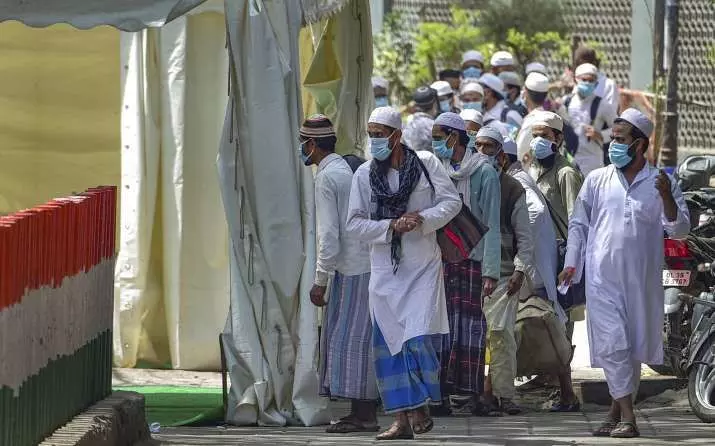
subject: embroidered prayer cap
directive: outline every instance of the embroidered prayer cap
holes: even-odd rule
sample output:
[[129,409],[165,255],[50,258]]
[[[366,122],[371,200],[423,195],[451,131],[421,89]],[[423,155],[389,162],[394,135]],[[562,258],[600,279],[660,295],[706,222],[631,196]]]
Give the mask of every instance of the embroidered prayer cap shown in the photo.
[[384,89],[387,90],[389,89],[389,80],[388,82],[385,78],[378,76],[374,76],[376,77],[372,77],[372,84],[373,88],[379,87]]
[[646,137],[650,137],[654,129],[654,125],[652,121],[644,114],[638,110],[634,108],[627,108],[614,122],[624,121],[632,125],[640,130]]
[[460,94],[462,94],[470,92],[474,92],[478,93],[483,96],[484,92],[483,87],[476,81],[472,80],[470,81],[464,82],[461,87]]
[[483,64],[484,62],[484,57],[481,52],[480,52],[476,50],[469,50],[471,51],[466,51],[462,56],[462,66],[466,63],[471,61],[475,61]]
[[510,66],[514,66],[515,64],[512,54],[506,51],[498,51],[493,54],[491,58],[490,65],[494,67]]
[[527,63],[525,71],[527,75],[534,72],[543,74],[545,75],[547,71],[545,66],[542,64],[538,62],[533,62],[528,64]]
[[505,85],[513,86],[517,86],[522,87],[522,81],[521,77],[518,73],[511,71],[504,71],[499,74],[499,77]]
[[537,72],[531,72],[527,77],[525,81],[525,88],[530,91],[540,93],[545,93],[549,91],[550,82],[547,76],[541,73]]
[[430,87],[437,92],[437,95],[441,97],[450,95],[454,94],[451,86],[448,82],[444,81],[437,81],[432,83]]
[[307,138],[321,138],[325,137],[336,136],[334,128],[331,122],[327,116],[320,114],[315,114],[308,117],[304,122],[299,131],[300,136]]
[[463,119],[458,114],[450,112],[440,114],[435,121],[435,125],[439,125],[449,127],[458,130],[465,131],[465,124]]
[[426,86],[421,86],[416,89],[413,95],[413,99],[417,105],[422,106],[428,106],[433,104],[437,99],[437,92],[430,87]]
[[497,76],[491,73],[484,73],[479,79],[479,83],[483,86],[488,88],[501,95],[503,95],[504,88],[504,84],[502,80]]
[[481,128],[478,132],[476,136],[478,138],[486,137],[492,139],[500,145],[504,145],[504,138],[499,130],[490,126],[486,126]]
[[467,121],[473,122],[479,125],[483,125],[483,117],[482,113],[476,110],[472,109],[465,109],[460,113],[460,117],[464,120],[466,125]]
[[402,122],[401,118],[400,113],[393,108],[388,106],[384,107],[379,107],[373,110],[369,118],[368,123],[380,124],[395,129],[402,129]]
[[509,137],[505,137],[507,138],[504,138],[503,146],[502,146],[504,153],[513,155],[517,156],[517,145],[515,141]]
[[544,126],[563,132],[563,119],[557,114],[553,112],[547,111],[539,111],[535,116],[533,126]]
[[598,68],[594,65],[589,63],[585,63],[578,66],[575,71],[575,77],[577,78],[584,75],[589,75],[598,76]]

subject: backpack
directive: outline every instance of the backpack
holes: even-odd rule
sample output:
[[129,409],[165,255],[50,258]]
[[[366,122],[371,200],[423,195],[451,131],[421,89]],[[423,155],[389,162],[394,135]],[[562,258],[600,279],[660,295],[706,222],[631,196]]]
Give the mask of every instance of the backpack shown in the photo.
[[343,158],[348,164],[353,172],[354,173],[360,165],[367,161],[363,158],[353,154],[347,154],[349,155],[344,155]]
[[[575,154],[578,147],[578,137],[570,124],[564,122],[564,140],[568,151],[573,155]],[[602,99],[600,96],[594,96],[590,109],[590,115],[591,125],[593,125],[597,116],[599,107]],[[604,153],[604,165],[609,165],[610,161],[608,157],[608,144],[604,144],[602,148]],[[566,96],[564,101],[564,105],[567,110],[573,98],[574,94],[573,93]],[[604,129],[609,128],[605,122],[603,128]]]
[[570,364],[573,354],[573,348],[566,335],[565,327],[556,315],[550,302],[538,296],[531,296],[525,300],[519,302],[515,327],[515,336],[517,343],[517,376],[527,376],[543,374],[551,374],[555,375],[564,370]]

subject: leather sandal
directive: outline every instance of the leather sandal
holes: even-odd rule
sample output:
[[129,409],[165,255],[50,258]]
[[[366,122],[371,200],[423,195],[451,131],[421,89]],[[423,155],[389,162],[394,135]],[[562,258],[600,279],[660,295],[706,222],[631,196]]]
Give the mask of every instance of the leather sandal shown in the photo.
[[610,438],[635,438],[640,436],[640,433],[635,422],[631,422],[621,421],[615,427],[610,434]]
[[593,437],[610,437],[612,432],[618,426],[619,422],[615,420],[604,420],[597,429],[592,432]]
[[410,440],[414,439],[414,435],[412,430],[409,424],[403,425],[397,422],[394,422],[389,429],[381,433],[376,436],[376,440],[380,441],[399,440]]

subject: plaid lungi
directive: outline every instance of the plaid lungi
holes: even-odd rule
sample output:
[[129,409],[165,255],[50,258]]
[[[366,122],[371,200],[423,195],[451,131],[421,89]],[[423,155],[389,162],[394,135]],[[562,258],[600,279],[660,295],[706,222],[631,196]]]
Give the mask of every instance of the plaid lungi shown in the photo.
[[439,376],[440,365],[438,358],[438,348],[441,342],[442,335],[429,335],[421,336],[411,339],[404,343],[400,352],[393,356],[390,351],[378,326],[374,322],[373,327],[373,341],[375,361],[375,369],[380,396],[386,413],[393,413],[416,409],[431,403],[439,403],[441,399]]
[[481,394],[483,390],[485,377],[485,356],[487,325],[482,309],[481,289],[482,281],[480,263],[470,260],[455,264],[444,263],[445,284],[447,309],[450,328],[450,334],[444,336],[444,345],[441,357],[442,373],[441,379],[443,392],[458,393]]
[[368,287],[370,278],[370,272],[361,275],[347,276],[336,272],[331,289],[330,299],[325,309],[323,327],[321,334],[321,349],[320,374],[321,380],[320,395],[335,398],[366,400],[376,400],[378,395],[373,362]]

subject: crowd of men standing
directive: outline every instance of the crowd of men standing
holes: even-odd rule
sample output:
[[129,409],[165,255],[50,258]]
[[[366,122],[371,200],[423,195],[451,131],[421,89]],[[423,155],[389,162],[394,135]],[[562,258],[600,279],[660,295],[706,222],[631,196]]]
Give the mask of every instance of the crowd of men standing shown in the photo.
[[[376,106],[368,121],[370,160],[359,165],[335,153],[336,132],[327,116],[312,115],[301,126],[299,155],[306,166],[316,165],[315,186],[318,227],[318,256],[311,302],[325,308],[321,345],[320,383],[322,396],[351,400],[351,414],[328,426],[328,433],[379,431],[377,420],[378,402],[396,421],[377,436],[378,440],[411,439],[434,428],[433,416],[464,413],[482,416],[516,415],[523,410],[514,402],[519,338],[515,325],[520,304],[534,297],[544,300],[560,322],[562,335],[570,341],[574,321],[583,320],[586,306],[592,364],[604,368],[613,402],[609,416],[593,434],[626,438],[639,436],[632,404],[640,375],[640,363],[662,363],[662,287],[658,302],[663,230],[682,237],[689,229],[688,213],[676,184],[668,176],[647,164],[645,156],[654,124],[641,112],[630,108],[617,115],[618,92],[614,82],[601,73],[594,51],[583,47],[576,54],[574,91],[559,100],[549,100],[550,82],[541,63],[528,63],[524,83],[513,56],[501,50],[492,55],[487,73],[484,58],[477,50],[464,53],[461,70],[445,70],[435,83],[417,89],[405,124],[398,110],[390,106],[389,85],[381,78],[373,79]],[[489,228],[477,245],[458,262],[446,262],[435,234],[462,212],[468,212]],[[567,363],[540,380],[558,382],[561,391],[551,410],[555,412],[580,411]],[[578,284],[585,292],[585,302],[564,300]],[[485,375],[487,348],[491,359]]]

